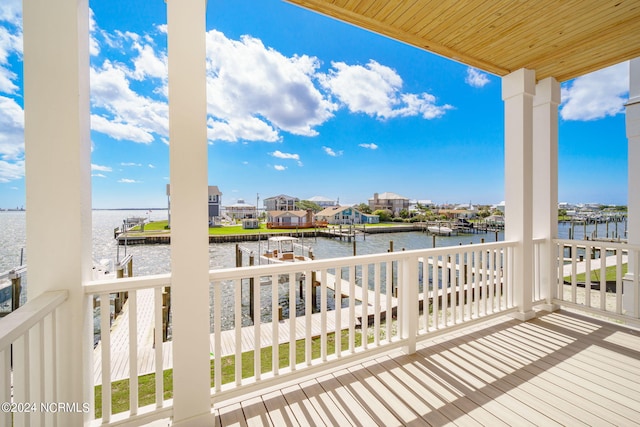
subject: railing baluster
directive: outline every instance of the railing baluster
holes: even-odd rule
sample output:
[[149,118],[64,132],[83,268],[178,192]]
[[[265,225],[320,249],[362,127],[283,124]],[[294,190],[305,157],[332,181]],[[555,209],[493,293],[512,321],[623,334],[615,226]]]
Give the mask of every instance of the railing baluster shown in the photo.
[[474,256],[473,268],[475,277],[473,283],[473,296],[474,318],[480,318],[480,285],[482,277],[481,250],[476,250]]
[[408,284],[404,282],[404,275],[403,277],[404,270],[403,265],[406,261],[406,259],[401,261],[396,261],[396,285],[397,311],[396,316],[397,326],[396,330],[398,335],[398,339],[403,337],[399,335],[400,331],[404,331],[408,325],[405,324],[405,316],[403,316],[401,312],[403,304],[403,298],[405,298],[407,288]]
[[375,295],[374,312],[374,342],[376,347],[380,345],[380,341],[381,309],[381,263],[376,261],[374,268],[374,291]]
[[327,271],[328,270],[324,269],[319,272],[320,276],[321,296],[320,300],[321,324],[321,357],[323,362],[326,362],[328,350],[327,347],[328,342],[327,341],[327,284],[328,278]]
[[438,273],[439,269],[438,264],[438,256],[433,256],[428,258],[430,261],[429,263],[431,267],[432,289],[432,300],[433,328],[438,330],[439,326],[439,311],[440,293],[440,289]]
[[571,303],[577,303],[577,245],[572,243],[571,250],[571,261],[572,265],[571,272]]
[[439,262],[441,272],[442,280],[441,278],[442,288],[441,308],[442,312],[442,326],[447,328],[448,324],[448,320],[449,300],[450,302],[449,295],[450,290],[449,287],[449,279],[447,263],[447,255],[442,255],[438,258],[442,261]]
[[592,307],[591,300],[591,252],[594,248],[590,245],[586,245],[585,248],[585,290],[584,303],[586,307]]
[[295,273],[289,273],[288,279],[289,285],[289,357],[289,365],[292,372],[296,370],[296,327],[297,309]]
[[279,274],[271,275],[272,289],[271,295],[272,301],[272,371],[276,377],[279,373],[279,319],[279,289],[278,291]]
[[110,298],[108,293],[102,293],[100,296],[100,314],[101,318],[100,322],[101,328],[100,337],[102,365],[102,420],[106,423],[110,422],[111,412],[111,374],[110,370],[111,366],[110,335]]
[[156,408],[160,408],[163,406],[164,396],[163,360],[163,342],[162,319],[162,288],[157,286],[154,290],[154,314],[155,358],[155,381],[156,403]]
[[249,286],[253,286],[253,290],[254,300],[249,303],[254,305],[253,306],[254,344],[254,373],[256,381],[261,380],[261,351],[262,347],[261,336],[261,308],[260,304],[261,300],[260,285],[260,277],[254,276]]
[[[11,364],[10,366],[12,346],[10,346],[5,349],[0,351],[0,402],[11,402],[11,389],[12,385],[11,374]],[[4,426],[11,426],[12,415],[10,411],[0,411],[0,424]]]
[[213,309],[214,323],[214,382],[215,392],[218,393],[221,391],[222,379],[221,358],[222,348],[221,324],[222,316],[222,282],[213,282],[214,305]]
[[129,336],[129,373],[130,415],[136,415],[138,411],[138,342],[137,338],[138,334],[137,329],[137,290],[133,290],[128,292]]
[[495,259],[495,255],[496,255],[494,250],[490,250],[488,253],[489,257],[488,262],[489,277],[488,278],[489,282],[488,287],[487,297],[488,301],[488,309],[491,314],[495,311],[495,306],[494,302],[495,298],[495,282],[496,278]]
[[606,248],[602,247],[600,250],[600,309],[607,312],[606,303],[606,284],[607,286],[606,273],[607,263],[606,261],[607,257],[606,252]]
[[242,383],[242,305],[241,307],[242,299],[242,279],[233,279],[234,301],[234,317],[235,345],[234,365],[235,371],[235,382],[236,386],[240,386]]
[[335,293],[335,354],[337,357],[341,357],[342,338],[341,329],[342,329],[341,325],[342,319],[341,320],[342,304],[342,292],[341,288],[342,280],[342,270],[339,266],[335,270],[335,287],[334,285]]
[[365,351],[368,347],[368,313],[369,273],[369,264],[365,264],[361,266],[362,277],[361,281],[362,295],[362,302],[361,333],[362,340],[361,341],[361,345]]
[[389,261],[385,263],[386,283],[385,281],[386,304],[385,320],[386,332],[386,338],[387,342],[392,342],[392,313],[393,287],[393,261]]
[[356,268],[353,264],[349,266],[349,352],[354,354],[355,350],[355,296],[356,278],[355,280],[356,272]]
[[313,274],[311,270],[306,270],[304,274],[305,292],[305,328],[307,332],[305,338],[305,361],[307,366],[310,366],[312,362],[312,338],[311,334],[312,328],[313,297],[315,294],[315,288],[313,282]]
[[451,320],[454,325],[458,323],[458,306],[457,271],[456,267],[457,263],[457,259],[456,254],[452,254],[447,256],[447,268],[450,285],[451,316]]
[[622,258],[622,249],[616,249],[616,314],[623,314],[622,308],[622,293],[623,281]]

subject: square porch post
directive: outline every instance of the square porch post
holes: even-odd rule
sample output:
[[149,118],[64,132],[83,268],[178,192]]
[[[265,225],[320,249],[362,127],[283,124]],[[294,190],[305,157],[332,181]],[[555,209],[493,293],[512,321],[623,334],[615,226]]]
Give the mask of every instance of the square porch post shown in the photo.
[[[626,130],[628,141],[628,224],[627,238],[630,245],[640,245],[640,166],[640,118],[640,58],[636,58],[630,61],[629,78],[629,100],[626,106]],[[633,252],[629,252],[628,270],[623,283],[623,306],[627,313],[639,316],[638,291],[634,286],[634,277],[640,267],[637,263],[637,259]]]
[[[57,317],[57,368],[44,372],[47,377],[57,376],[57,402],[92,403],[91,371],[92,323],[82,283],[91,279],[91,197],[89,79],[89,9],[87,0],[31,0],[23,2],[24,84],[27,246],[28,266],[28,295],[29,301],[48,291],[68,289],[69,299],[60,307]],[[58,425],[83,425],[83,413],[58,413]],[[42,350],[35,347],[31,349],[32,357]],[[35,418],[43,414],[33,414],[32,423],[39,423]]]
[[533,135],[533,98],[535,94],[535,70],[520,69],[502,78],[502,96],[505,106],[505,240],[518,243],[513,252],[513,282],[515,303],[519,310],[513,316],[523,321],[536,317],[532,309],[533,257]]
[[561,100],[560,91],[560,85],[554,78],[550,77],[539,82],[536,86],[536,93],[533,100],[533,169],[536,178],[533,183],[533,234],[535,238],[542,238],[546,241],[540,246],[539,274],[541,296],[547,301],[543,308],[548,311],[555,311],[560,307],[551,301],[557,297],[557,252],[552,240],[557,238],[558,232],[558,106]]
[[171,227],[171,283],[173,318],[173,425],[186,426],[213,425],[214,420],[211,414],[209,335],[209,259],[208,232],[208,183],[206,105],[206,0],[167,0],[168,41],[168,72],[170,155]]

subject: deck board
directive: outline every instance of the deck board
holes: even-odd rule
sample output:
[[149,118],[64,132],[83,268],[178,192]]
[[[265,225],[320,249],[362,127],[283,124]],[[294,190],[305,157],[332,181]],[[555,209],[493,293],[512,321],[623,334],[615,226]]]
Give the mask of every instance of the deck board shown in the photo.
[[[525,323],[506,317],[420,343],[416,354],[408,355],[395,351],[325,373],[315,378],[289,384],[257,401],[255,396],[238,406],[230,407],[219,401],[214,410],[223,425],[241,425],[225,422],[233,411],[246,417],[246,424],[259,420],[276,425],[417,425],[454,426],[561,425],[584,426],[635,425],[640,417],[640,331],[563,311],[553,313],[539,313],[538,317]],[[275,417],[294,414],[291,424]],[[278,405],[286,404],[288,409]]]

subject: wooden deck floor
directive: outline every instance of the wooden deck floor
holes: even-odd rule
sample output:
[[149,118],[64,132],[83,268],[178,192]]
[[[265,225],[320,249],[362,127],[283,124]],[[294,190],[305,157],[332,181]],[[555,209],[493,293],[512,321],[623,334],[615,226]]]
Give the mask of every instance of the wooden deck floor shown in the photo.
[[536,319],[523,323],[506,317],[421,344],[416,354],[408,356],[397,352],[280,388],[246,396],[239,400],[218,403],[214,409],[217,425],[227,426],[354,425],[435,425],[545,426],[558,425],[628,426],[640,424],[640,332],[564,311],[540,314]]

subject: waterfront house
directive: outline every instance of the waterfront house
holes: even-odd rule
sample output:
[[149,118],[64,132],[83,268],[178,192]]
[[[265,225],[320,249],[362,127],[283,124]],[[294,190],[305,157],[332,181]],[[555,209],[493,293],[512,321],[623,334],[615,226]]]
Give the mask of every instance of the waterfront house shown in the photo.
[[299,198],[298,198],[282,194],[281,195],[270,197],[263,200],[263,204],[266,211],[293,211],[298,209],[295,203],[299,202]]
[[[639,320],[640,206],[640,59],[640,10],[636,1],[606,0],[517,2],[510,0],[481,1],[401,2],[290,0],[305,7],[500,76],[504,106],[505,241],[501,242],[355,256],[286,264],[210,270],[206,204],[208,167],[205,37],[206,1],[167,0],[170,167],[172,198],[171,273],[163,275],[91,281],[91,161],[89,67],[90,16],[87,0],[23,1],[25,146],[27,208],[28,302],[0,321],[0,401],[10,403],[61,402],[66,411],[0,412],[0,425],[135,426],[167,418],[173,426],[206,426],[236,422],[244,424],[343,424],[634,425],[640,417],[638,329],[627,328]],[[630,93],[625,116],[628,145],[628,241],[619,243],[558,240],[557,232],[559,83],[629,59]],[[240,328],[245,320],[237,309],[225,362],[232,362],[231,379],[222,381],[222,286],[251,286],[259,293],[263,282],[278,294],[280,277],[290,277],[289,295],[304,294],[304,306],[310,308],[314,275],[323,309],[264,324],[258,315],[252,329]],[[109,316],[101,316],[99,353],[94,353],[92,334],[94,302],[99,301],[102,313],[110,313],[110,294],[128,292],[127,313],[151,308],[156,346],[141,357],[136,339],[113,340]],[[116,414],[112,410],[112,353],[127,355],[128,409]],[[615,270],[616,293],[607,292],[607,285],[577,287],[577,270],[606,272],[607,265]],[[151,361],[154,392],[151,405],[138,401],[140,363]],[[253,340],[276,362],[265,367],[258,356],[248,377],[243,377],[245,345]],[[172,342],[162,343],[163,298],[170,286]],[[326,311],[327,284],[349,293],[342,309]],[[357,273],[374,287],[354,303]],[[138,337],[137,315],[118,321],[131,337]],[[425,273],[443,286],[426,292],[417,285]],[[299,347],[271,345],[300,331]],[[101,414],[96,414],[94,373],[100,374]],[[243,308],[245,293],[231,290],[233,306]],[[382,309],[395,313],[398,323],[381,322]],[[603,258],[578,260],[577,252],[608,254]],[[331,348],[327,342],[337,331],[344,345]],[[420,301],[427,301],[433,316],[420,315]],[[275,297],[268,304],[275,320],[280,303]],[[172,368],[168,385],[162,372],[170,361]],[[311,351],[314,339],[321,343],[319,357]],[[359,331],[373,339],[356,341]],[[296,347],[305,355],[296,360]]]
[[388,210],[397,216],[403,210],[408,210],[410,205],[410,199],[391,192],[386,192],[379,194],[374,192],[373,198],[368,200],[368,204],[372,211],[381,210]]
[[239,199],[236,203],[224,207],[223,211],[225,215],[233,220],[237,220],[257,218],[257,211],[256,206],[251,205],[246,203],[243,199]]
[[310,228],[315,226],[315,222],[313,220],[313,212],[310,210],[275,210],[273,211],[267,211],[267,228]]
[[309,198],[308,201],[312,202],[323,208],[324,208],[332,206],[337,206],[338,204],[337,200],[333,200],[323,196],[316,196]]
[[326,208],[315,214],[316,221],[323,222],[334,225],[345,224],[360,224],[375,223],[379,222],[379,215],[368,215],[361,212],[354,207],[348,206],[334,206]]

